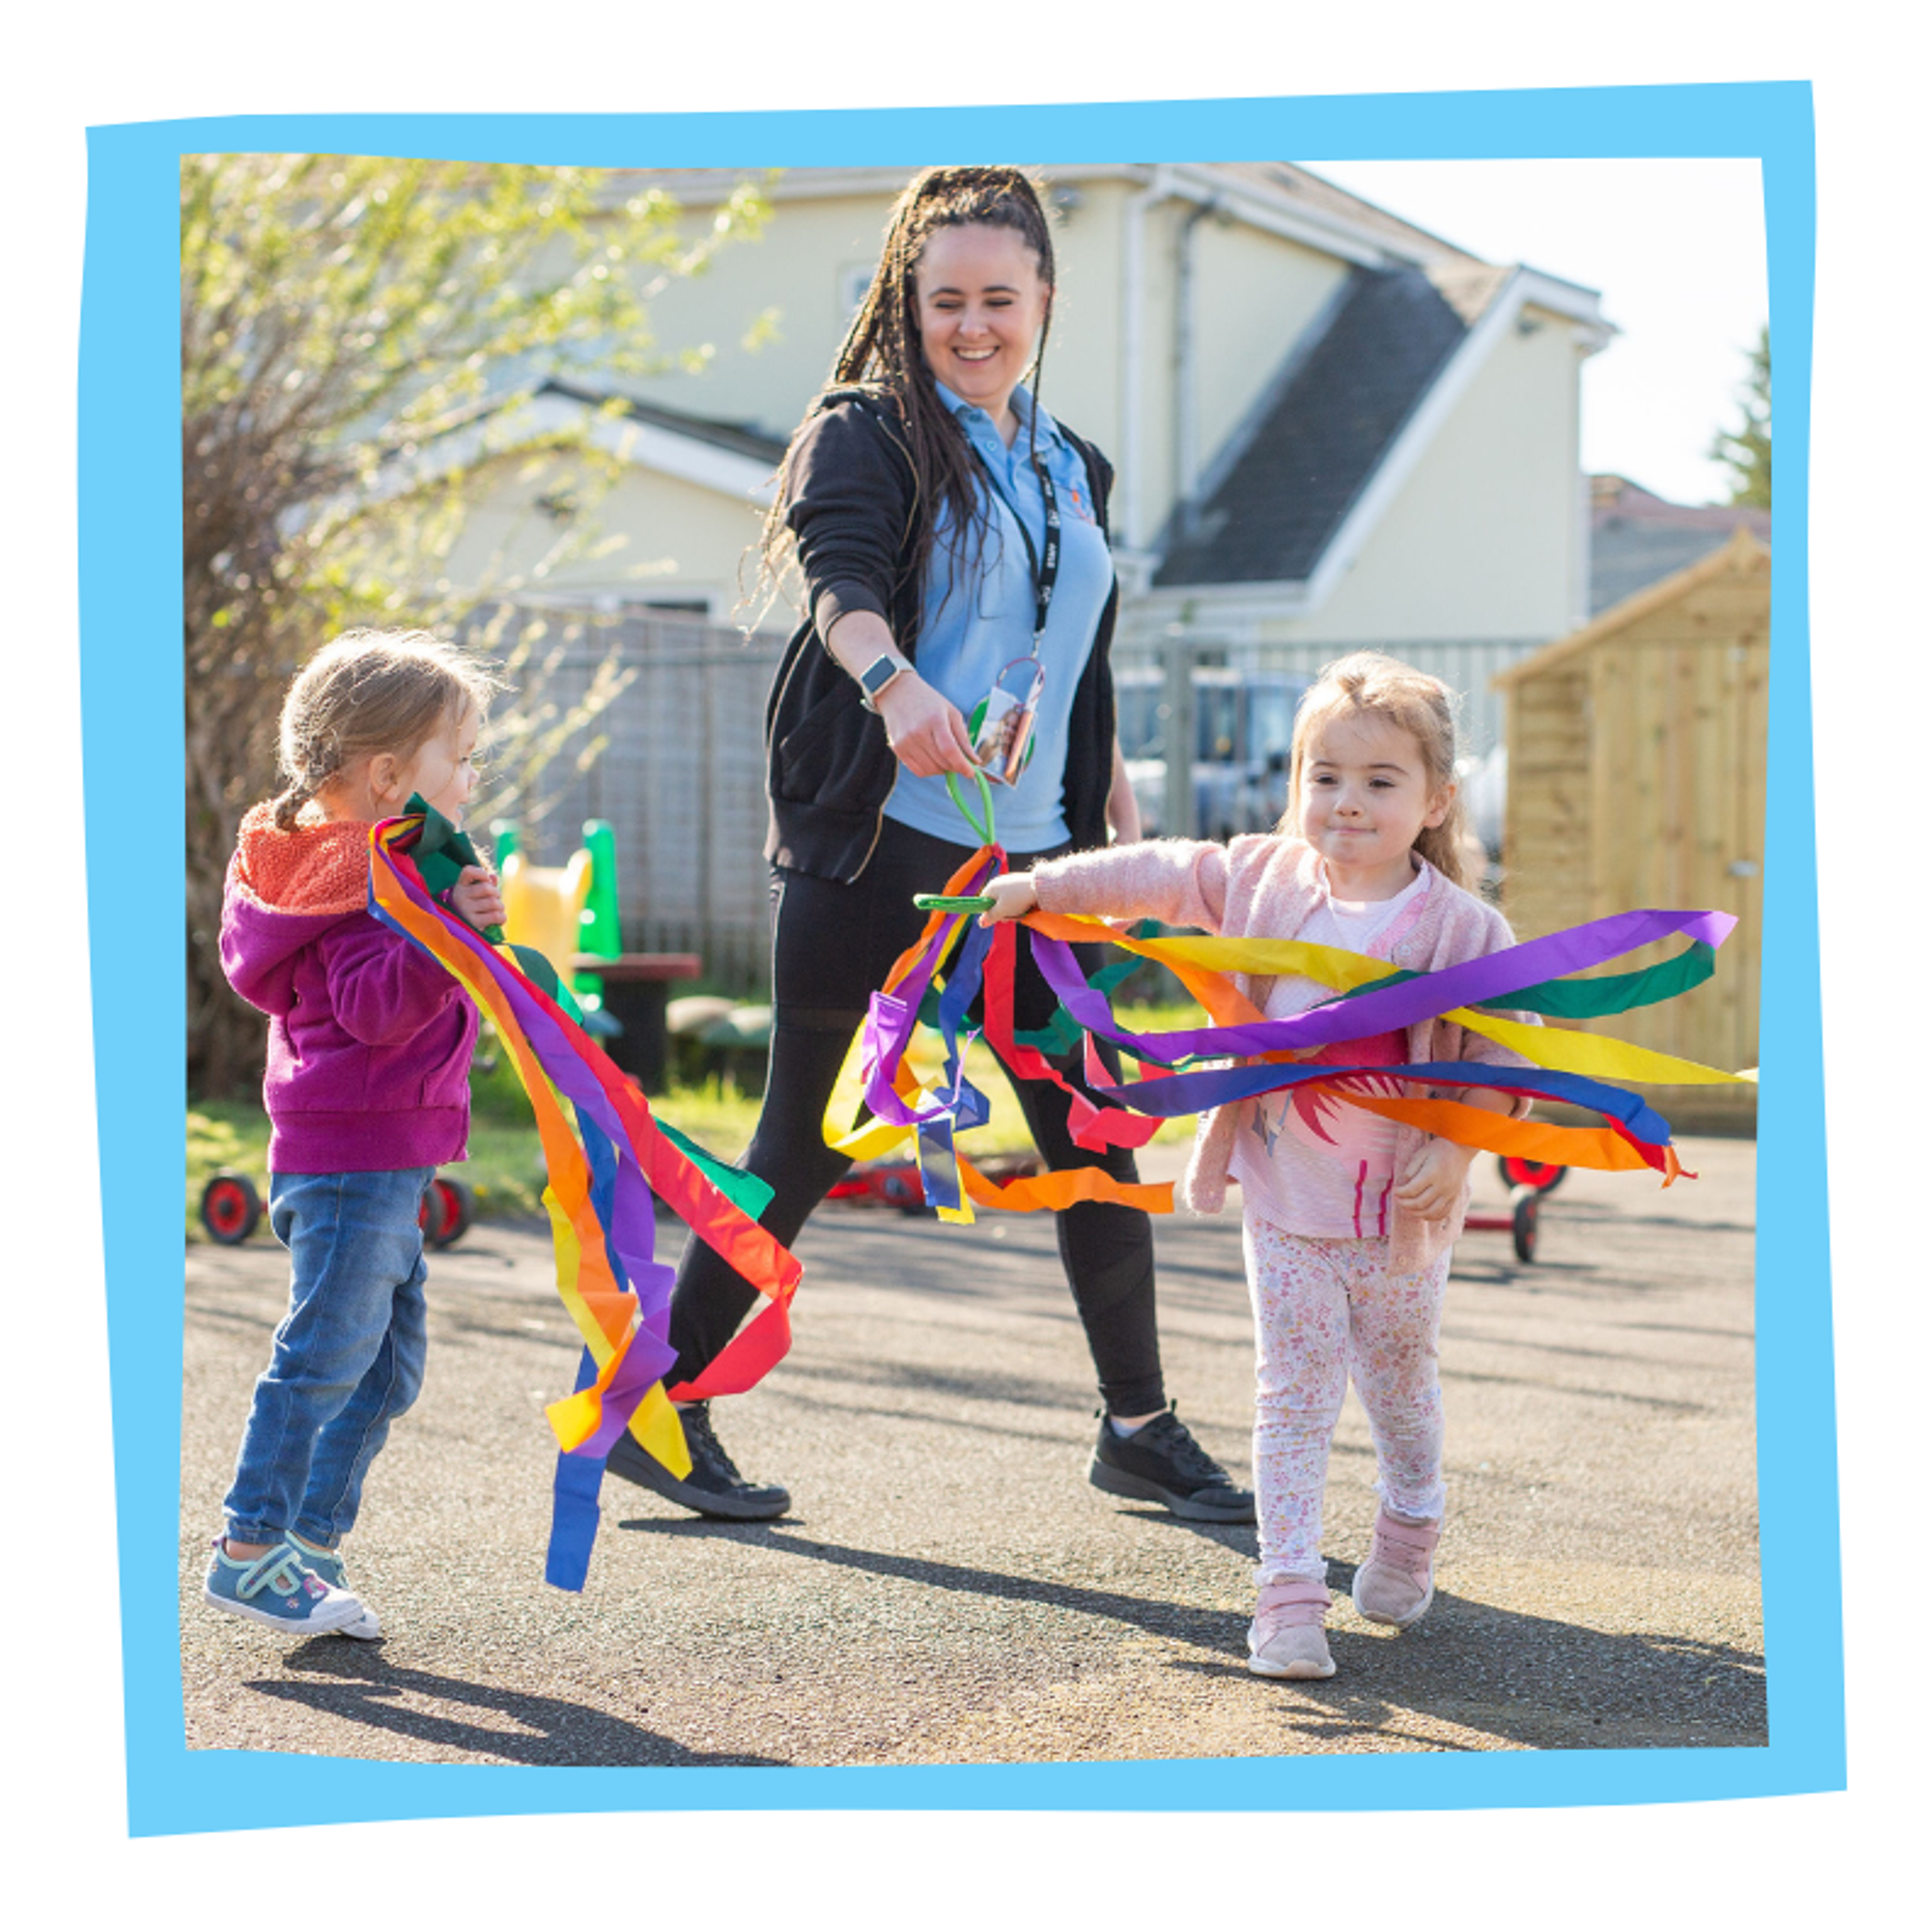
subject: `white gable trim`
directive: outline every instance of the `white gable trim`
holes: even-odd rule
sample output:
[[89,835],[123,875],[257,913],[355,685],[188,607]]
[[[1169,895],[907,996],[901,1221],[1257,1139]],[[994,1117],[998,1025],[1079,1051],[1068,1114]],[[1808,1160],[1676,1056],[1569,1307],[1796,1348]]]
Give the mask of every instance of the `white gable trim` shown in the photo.
[[1583,348],[1593,339],[1603,344],[1612,329],[1598,315],[1598,296],[1524,267],[1516,267],[1456,350],[1389,448],[1307,580],[1193,584],[1152,590],[1153,601],[1175,604],[1202,597],[1210,604],[1236,604],[1274,616],[1305,618],[1320,609],[1349,570],[1499,342],[1530,306],[1576,320]]
[[1303,206],[1282,196],[1277,189],[1268,193],[1240,176],[1226,175],[1204,165],[1176,164],[1161,169],[1170,191],[1191,202],[1207,204],[1240,223],[1356,265],[1376,269],[1405,264],[1427,265],[1454,256],[1453,250],[1438,246],[1423,248],[1410,241],[1397,246],[1375,232],[1323,209]]
[[587,436],[594,447],[627,462],[726,496],[762,505],[770,498],[774,465],[662,425],[599,411],[588,402],[561,394],[544,393],[511,410],[497,408],[441,435],[417,454],[410,466],[412,475],[441,472],[479,460],[511,454],[515,448],[551,434],[577,431],[583,412],[594,414]]
[[592,436],[596,446],[613,448],[633,463],[732,498],[749,500],[762,506],[770,499],[777,466],[658,425],[615,417],[596,422]]
[[[1566,296],[1585,291],[1518,266],[1445,366],[1398,435],[1306,582],[1304,612],[1317,612],[1352,566],[1400,491],[1497,346],[1530,305],[1566,316]],[[1598,297],[1589,294],[1584,311],[1575,316],[1590,325],[1598,324]]]
[[1245,629],[1249,634],[1259,622],[1302,619],[1312,612],[1305,583],[1294,581],[1247,581],[1226,583],[1195,583],[1146,589],[1122,598],[1122,618],[1126,626],[1157,630],[1173,619],[1190,624],[1209,639]]

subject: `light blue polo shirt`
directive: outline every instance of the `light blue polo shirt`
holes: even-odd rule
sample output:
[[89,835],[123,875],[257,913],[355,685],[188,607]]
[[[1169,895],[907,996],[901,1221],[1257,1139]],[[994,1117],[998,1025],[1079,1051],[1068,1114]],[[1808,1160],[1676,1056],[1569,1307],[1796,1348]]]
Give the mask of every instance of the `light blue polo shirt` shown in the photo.
[[[1086,465],[1043,408],[1038,408],[1037,439],[1054,485],[1062,523],[1059,569],[1039,659],[1046,670],[1031,761],[1015,788],[993,787],[997,838],[1009,852],[1033,852],[1061,846],[1069,837],[1062,798],[1069,715],[1114,580],[1111,557],[1097,520]],[[976,493],[985,499],[989,515],[978,565],[953,590],[950,514],[943,508],[927,570],[914,663],[922,676],[967,717],[990,690],[1004,667],[1032,651],[1036,599],[1032,561],[999,491],[975,477]],[[987,414],[941,385],[936,389],[1024,522],[1036,556],[1044,548],[1044,503],[1028,451],[1027,428],[1037,413],[1029,388],[1019,384],[1010,397],[1020,427],[1009,449]],[[970,848],[978,837],[953,804],[943,776],[917,776],[900,767],[885,815],[930,835]],[[977,796],[968,782],[967,798],[978,812]]]

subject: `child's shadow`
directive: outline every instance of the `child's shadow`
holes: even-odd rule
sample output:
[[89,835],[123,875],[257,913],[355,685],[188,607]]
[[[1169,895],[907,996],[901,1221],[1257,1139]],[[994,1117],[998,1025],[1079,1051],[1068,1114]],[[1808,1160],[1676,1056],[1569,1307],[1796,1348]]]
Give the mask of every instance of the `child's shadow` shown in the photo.
[[1353,1565],[1332,1560],[1327,1579],[1336,1596],[1327,1620],[1329,1647],[1339,1671],[1329,1680],[1293,1684],[1254,1676],[1237,1656],[1228,1668],[1207,1660],[1177,1660],[1173,1663],[1225,1685],[1241,1685],[1270,1697],[1277,1718],[1290,1734],[1341,1746],[1359,1732],[1415,1750],[1467,1750],[1481,1743],[1460,1737],[1465,1728],[1525,1750],[1757,1746],[1767,1743],[1767,1700],[1763,1658],[1724,1642],[1666,1632],[1612,1632],[1439,1593],[1425,1619],[1402,1632],[1362,1621],[1350,1604]]
[[[286,1659],[286,1669],[310,1672],[312,1679],[252,1680],[250,1690],[410,1739],[453,1749],[455,1755],[529,1766],[772,1766],[788,1764],[762,1755],[702,1752],[590,1706],[390,1664],[375,1643],[328,1635],[305,1643]],[[517,1722],[513,1728],[477,1724],[458,1715],[458,1709]],[[456,1712],[434,1711],[435,1703]]]
[[[1328,1580],[1337,1595],[1327,1625],[1338,1672],[1330,1680],[1290,1684],[1253,1675],[1246,1666],[1245,1613],[1135,1597],[1071,1584],[790,1537],[766,1529],[741,1543],[919,1584],[1122,1621],[1195,1651],[1171,1656],[1169,1664],[1219,1686],[1244,1689],[1285,1729],[1336,1745],[1357,1734],[1418,1750],[1467,1749],[1463,1728],[1527,1750],[1765,1745],[1768,1734],[1764,1666],[1759,1656],[1722,1642],[1661,1632],[1614,1633],[1440,1593],[1426,1619],[1402,1634],[1361,1621],[1350,1606],[1353,1563],[1330,1560]],[[1221,1527],[1222,1545],[1246,1553],[1244,1537]]]

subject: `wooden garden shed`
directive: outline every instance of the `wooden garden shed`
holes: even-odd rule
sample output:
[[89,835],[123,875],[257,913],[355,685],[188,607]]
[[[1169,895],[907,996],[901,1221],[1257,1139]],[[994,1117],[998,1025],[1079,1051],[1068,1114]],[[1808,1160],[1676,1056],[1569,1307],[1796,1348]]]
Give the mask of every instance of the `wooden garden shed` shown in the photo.
[[[1605,1031],[1644,1046],[1731,1070],[1758,1065],[1770,590],[1770,551],[1741,528],[1719,550],[1623,599],[1586,627],[1511,668],[1492,682],[1508,701],[1503,909],[1522,939],[1637,907],[1717,908],[1737,915],[1740,924],[1721,949],[1715,978],[1679,999],[1606,1020]],[[1648,1099],[1680,1127],[1751,1131],[1757,1095],[1748,1087],[1646,1088]],[[1621,971],[1679,951],[1684,943],[1671,939],[1620,964]]]

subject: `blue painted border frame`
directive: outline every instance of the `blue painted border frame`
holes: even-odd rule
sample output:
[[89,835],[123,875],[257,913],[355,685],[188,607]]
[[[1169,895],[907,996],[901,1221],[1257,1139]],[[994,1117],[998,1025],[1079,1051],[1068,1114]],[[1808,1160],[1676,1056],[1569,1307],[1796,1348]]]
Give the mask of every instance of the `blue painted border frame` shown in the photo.
[[[91,864],[88,878],[121,1581],[130,1832],[137,1835],[459,1815],[645,1808],[818,1807],[1317,1809],[1620,1804],[1833,1791],[1845,1785],[1837,1593],[1831,1576],[1795,1583],[1763,1546],[1792,1534],[1795,1565],[1839,1564],[1821,1045],[1803,1010],[1818,1004],[1805,533],[1815,201],[1811,85],[1784,82],[1315,98],[864,111],[625,116],[261,116],[92,128],[79,403],[83,743],[88,844],[106,849],[127,817],[178,858]],[[718,165],[919,164],[929,153],[1018,153],[1037,164],[1124,153],[1359,159],[1737,156],[1763,162],[1771,310],[1775,452],[1766,987],[1762,1042],[1769,1090],[1760,1142],[1757,1385],[1770,1744],[1760,1749],[1406,1755],[852,1769],[510,1769],[186,1750],[175,1595],[182,1309],[171,1222],[178,1220],[183,1032],[152,1011],[184,1005],[184,964],[165,938],[145,956],[139,992],[129,991],[117,928],[170,925],[183,843],[145,809],[183,771],[180,732],[155,720],[180,708],[177,168],[182,153],[225,150],[364,152],[540,163]]]

